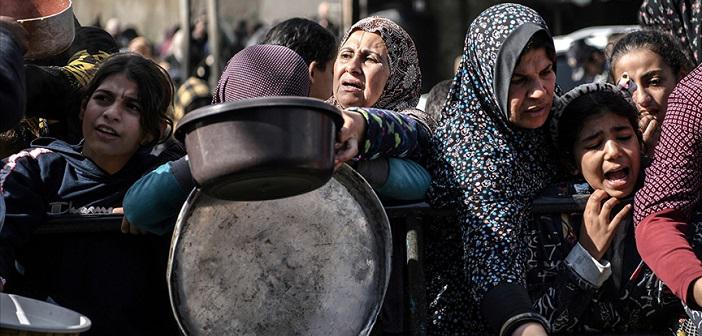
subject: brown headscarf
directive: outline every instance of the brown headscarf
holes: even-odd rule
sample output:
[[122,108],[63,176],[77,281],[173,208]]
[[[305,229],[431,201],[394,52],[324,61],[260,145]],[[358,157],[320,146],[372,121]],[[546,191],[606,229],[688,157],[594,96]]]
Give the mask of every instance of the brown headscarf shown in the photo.
[[[421,73],[417,53],[414,42],[407,32],[391,20],[379,17],[368,17],[357,22],[344,35],[340,47],[344,44],[352,33],[358,30],[379,34],[387,47],[390,67],[390,75],[381,96],[375,104],[371,107],[399,111],[414,109],[418,102],[421,94]],[[329,102],[341,108],[335,97],[331,97]]]

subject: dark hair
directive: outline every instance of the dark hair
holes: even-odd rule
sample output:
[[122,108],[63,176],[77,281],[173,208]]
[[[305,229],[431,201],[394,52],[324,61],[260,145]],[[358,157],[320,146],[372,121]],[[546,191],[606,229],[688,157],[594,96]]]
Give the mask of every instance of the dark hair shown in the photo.
[[532,36],[523,49],[519,57],[519,58],[515,64],[519,64],[521,57],[529,51],[538,49],[542,48],[545,49],[547,57],[554,62],[553,67],[555,72],[556,60],[556,53],[552,38],[545,30],[542,30],[537,32]]
[[575,166],[575,159],[573,148],[576,140],[581,133],[585,122],[601,114],[610,113],[626,118],[630,123],[640,143],[642,142],[642,135],[638,125],[638,113],[635,107],[625,99],[618,93],[607,91],[594,91],[596,92],[587,93],[576,98],[566,106],[558,123],[558,141],[557,146],[564,162],[567,165]]
[[284,46],[290,48],[301,56],[309,66],[313,61],[317,61],[317,67],[321,70],[325,70],[327,63],[336,57],[337,43],[335,36],[330,31],[313,21],[301,18],[292,18],[277,24],[270,29],[265,36],[261,44],[271,44]]
[[[694,68],[693,64],[684,52],[682,47],[672,35],[660,31],[650,30],[642,30],[629,33],[617,41],[612,50],[609,58],[609,62],[613,70],[617,61],[624,55],[632,51],[639,49],[646,49],[660,56],[665,64],[668,65],[677,77],[681,70],[686,73]],[[612,77],[615,72],[611,71]]]
[[[103,62],[86,88],[83,97],[82,109],[85,108],[89,99],[106,78],[116,74],[124,74],[130,80],[136,83],[138,87],[138,99],[142,109],[140,116],[140,125],[145,133],[152,136],[154,140],[145,146],[152,146],[167,139],[172,129],[172,119],[168,116],[173,100],[174,88],[171,79],[165,70],[154,62],[134,53],[122,53],[111,56]],[[168,134],[162,135],[161,128],[164,121],[168,126]]]

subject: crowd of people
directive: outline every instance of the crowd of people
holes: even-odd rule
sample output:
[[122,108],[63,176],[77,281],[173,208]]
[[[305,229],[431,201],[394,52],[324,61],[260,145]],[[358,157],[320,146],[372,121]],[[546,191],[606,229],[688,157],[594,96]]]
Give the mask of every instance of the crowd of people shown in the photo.
[[[702,226],[697,214],[702,193],[702,72],[699,47],[702,12],[698,1],[645,0],[640,10],[641,29],[621,36],[598,62],[610,65],[606,81],[595,75],[566,93],[556,85],[556,54],[549,26],[536,11],[519,4],[499,4],[484,10],[469,26],[455,76],[433,89],[425,111],[418,108],[422,79],[416,46],[411,36],[394,21],[376,16],[360,19],[337,40],[336,33],[309,19],[292,18],[267,29],[258,43],[236,47],[213,90],[206,83],[206,29],[201,17],[194,22],[190,46],[195,46],[193,72],[183,75],[167,58],[183,62],[176,49],[183,36],[173,31],[162,48],[154,48],[147,40],[109,21],[104,29],[77,25],[73,46],[51,59],[24,61],[28,35],[13,18],[0,17],[0,122],[2,159],[0,190],[5,209],[0,227],[0,291],[30,296],[80,311],[93,321],[92,335],[177,334],[163,282],[151,280],[166,271],[149,266],[161,262],[180,209],[195,186],[183,145],[171,135],[179,118],[198,107],[259,97],[300,96],[322,99],[340,110],[344,121],[336,136],[335,165],[349,164],[362,175],[385,202],[427,201],[433,208],[454,210],[456,215],[425,220],[426,332],[431,335],[529,335],[642,332],[693,336],[702,325]],[[60,243],[32,234],[54,216],[123,213],[120,239],[75,234]],[[534,213],[534,202],[539,196],[580,198],[585,201],[582,212]],[[379,334],[401,333],[391,321],[403,308],[387,304],[376,329]],[[390,284],[386,304],[397,294]],[[160,59],[156,50],[172,50]]]

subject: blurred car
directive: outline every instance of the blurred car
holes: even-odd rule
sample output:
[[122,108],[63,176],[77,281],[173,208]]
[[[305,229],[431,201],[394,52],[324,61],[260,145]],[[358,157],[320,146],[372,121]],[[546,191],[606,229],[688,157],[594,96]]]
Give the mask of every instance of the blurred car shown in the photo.
[[578,40],[584,39],[586,43],[603,51],[605,51],[613,39],[626,33],[640,29],[639,25],[614,25],[610,26],[597,26],[584,28],[566,35],[554,36],[554,45],[556,50],[557,62],[557,84],[565,91],[569,90],[577,84],[573,79],[573,71],[568,63],[567,53],[572,43]]

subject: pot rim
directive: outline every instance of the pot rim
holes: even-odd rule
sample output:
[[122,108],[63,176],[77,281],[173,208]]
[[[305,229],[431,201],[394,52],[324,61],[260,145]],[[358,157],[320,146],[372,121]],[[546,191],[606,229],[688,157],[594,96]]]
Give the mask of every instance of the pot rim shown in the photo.
[[203,122],[210,118],[217,117],[222,113],[253,108],[282,107],[301,107],[316,110],[331,116],[338,132],[342,128],[343,122],[341,111],[334,106],[316,98],[292,96],[267,96],[245,99],[205,106],[192,111],[184,116],[179,122],[174,132],[175,136],[178,140],[183,141],[186,135],[199,126]]
[[17,22],[22,23],[44,20],[53,17],[58,16],[70,10],[72,11],[72,0],[65,0],[69,3],[68,4],[64,9],[56,13],[44,16],[24,19],[20,19],[16,20]]

